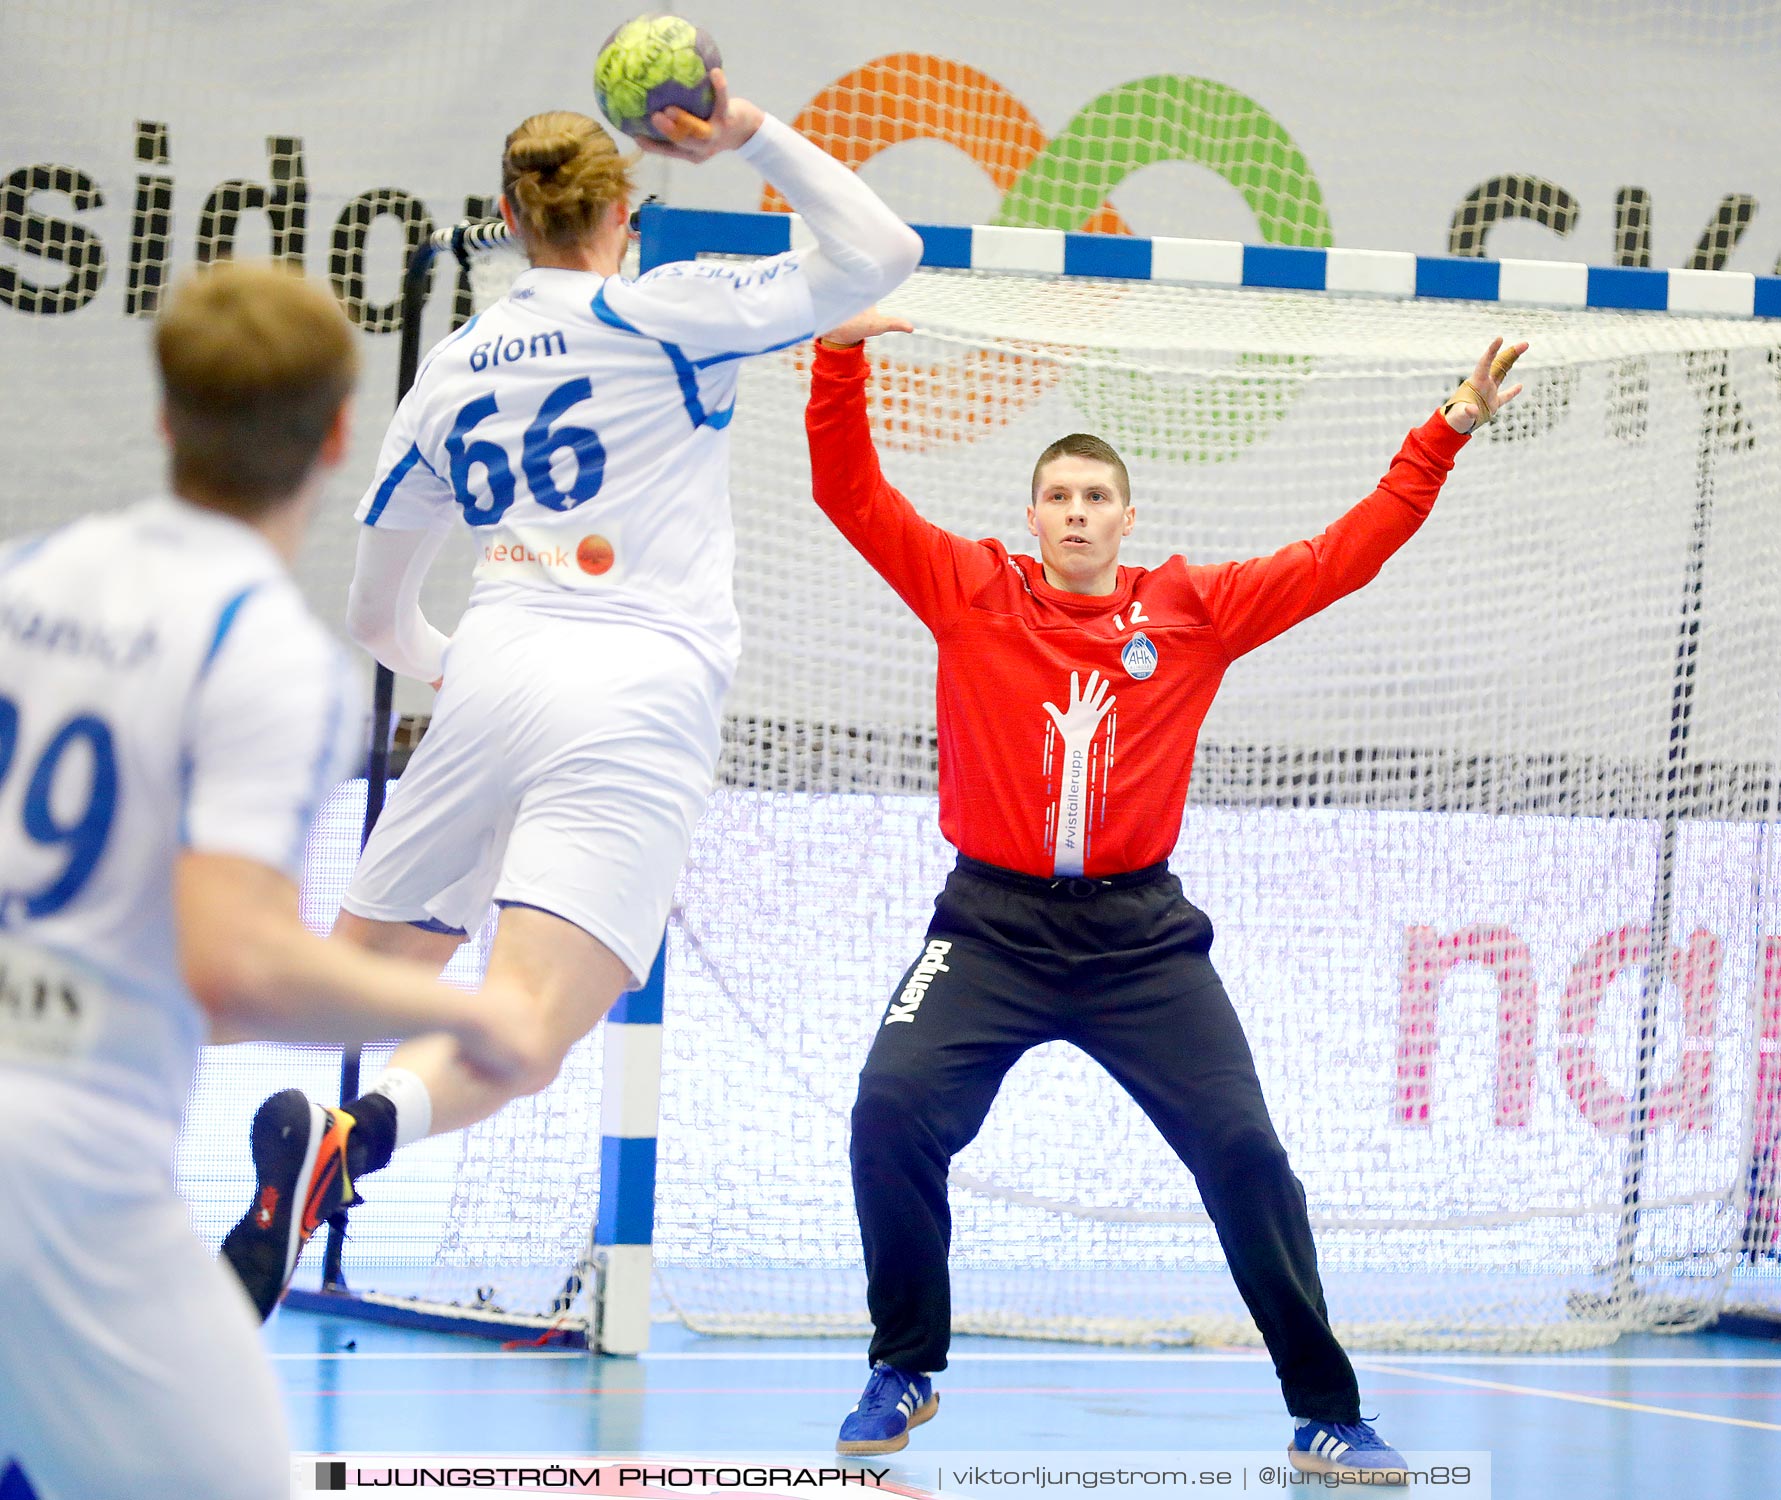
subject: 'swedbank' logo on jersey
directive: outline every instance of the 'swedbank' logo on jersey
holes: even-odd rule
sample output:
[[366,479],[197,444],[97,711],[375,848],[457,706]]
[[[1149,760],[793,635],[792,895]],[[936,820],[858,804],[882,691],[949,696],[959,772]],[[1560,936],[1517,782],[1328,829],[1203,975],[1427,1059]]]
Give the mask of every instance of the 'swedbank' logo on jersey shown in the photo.
[[1121,654],[1122,664],[1131,677],[1138,681],[1148,679],[1155,671],[1158,664],[1158,653],[1155,646],[1147,636],[1141,632],[1131,639]]
[[581,538],[572,549],[567,545],[547,542],[535,547],[522,540],[486,543],[482,550],[483,565],[504,576],[512,576],[515,566],[522,574],[538,569],[559,583],[573,584],[576,576],[569,571],[572,567],[588,577],[601,577],[613,570],[618,559],[613,542],[601,534],[590,534]]

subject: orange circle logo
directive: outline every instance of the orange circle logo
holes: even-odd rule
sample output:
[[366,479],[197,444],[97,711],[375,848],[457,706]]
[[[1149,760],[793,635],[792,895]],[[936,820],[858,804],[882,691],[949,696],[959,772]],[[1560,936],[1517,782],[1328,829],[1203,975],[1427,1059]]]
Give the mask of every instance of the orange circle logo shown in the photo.
[[611,544],[602,536],[595,534],[583,538],[577,547],[576,556],[578,564],[585,573],[595,576],[603,575],[613,566],[615,555]]

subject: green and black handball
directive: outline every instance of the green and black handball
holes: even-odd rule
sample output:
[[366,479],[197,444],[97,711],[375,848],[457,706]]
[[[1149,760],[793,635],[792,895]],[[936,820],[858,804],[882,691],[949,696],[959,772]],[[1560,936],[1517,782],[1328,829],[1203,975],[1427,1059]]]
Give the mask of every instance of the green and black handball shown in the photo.
[[675,106],[698,118],[708,120],[715,109],[715,92],[710,76],[723,62],[714,40],[702,29],[674,15],[648,14],[622,24],[607,38],[597,57],[594,80],[598,105],[609,121],[629,136],[658,141],[665,139],[649,124],[653,113]]

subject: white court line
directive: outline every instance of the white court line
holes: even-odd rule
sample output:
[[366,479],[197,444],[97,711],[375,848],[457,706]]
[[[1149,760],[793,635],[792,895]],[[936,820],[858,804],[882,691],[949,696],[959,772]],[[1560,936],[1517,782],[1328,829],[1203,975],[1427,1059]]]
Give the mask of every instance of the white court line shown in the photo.
[[[1781,1358],[1671,1358],[1434,1353],[1362,1356],[1368,1365],[1400,1370],[1415,1364],[1509,1364],[1582,1368],[1754,1368],[1781,1367]],[[1117,1351],[1082,1352],[1034,1351],[1030,1353],[954,1352],[950,1363],[1061,1362],[1268,1364],[1266,1354]],[[467,1360],[582,1360],[593,1357],[579,1350],[455,1351],[342,1351],[272,1352],[267,1357],[273,1361],[370,1360],[452,1361]],[[814,1351],[808,1350],[648,1351],[637,1357],[643,1361],[860,1361],[864,1356],[857,1350]]]
[[1415,1364],[1453,1364],[1488,1363],[1569,1367],[1729,1368],[1781,1366],[1781,1357],[1693,1358],[1536,1355],[1497,1354],[1431,1354],[1362,1355],[1368,1362],[1395,1368]]
[[[1781,1424],[1651,1405],[1552,1389],[1533,1387],[1415,1370],[1397,1362],[1372,1372],[1397,1374],[1457,1386],[1507,1393],[1545,1397],[1557,1400],[1646,1414],[1660,1415],[1721,1425],[1727,1425],[1781,1433]],[[1370,1362],[1354,1361],[1356,1370],[1367,1369]],[[1702,1392],[1703,1399],[1711,1399],[1711,1393]]]
[[588,1359],[588,1355],[581,1350],[491,1351],[416,1351],[412,1352],[339,1350],[300,1353],[290,1352],[270,1352],[267,1357],[273,1361],[361,1361],[372,1360],[449,1361],[511,1359],[545,1360]]
[[[521,1350],[507,1351],[361,1351],[271,1352],[267,1357],[274,1361],[355,1360],[402,1360],[425,1361],[510,1359],[586,1359],[594,1357],[581,1350]],[[1080,1354],[1037,1351],[1029,1354],[995,1353],[952,1353],[950,1362],[1100,1361],[1230,1363],[1257,1364],[1270,1363],[1263,1353],[1191,1354],[1092,1351]],[[642,1361],[741,1361],[864,1362],[863,1350],[761,1350],[685,1351],[647,1351],[635,1357]]]
[[[949,1364],[1010,1362],[1269,1363],[1269,1356],[1262,1352],[1197,1353],[1086,1350],[1080,1353],[1065,1351],[1034,1351],[1029,1353],[956,1351],[949,1354]],[[638,1357],[648,1361],[727,1361],[750,1360],[825,1361],[835,1360],[859,1362],[865,1358],[862,1347],[836,1350],[725,1350],[647,1351]]]
[[[1738,1367],[1781,1367],[1781,1358],[1708,1358],[1604,1357],[1491,1353],[1430,1353],[1366,1356],[1371,1363],[1396,1366],[1403,1364],[1505,1364],[1585,1367],[1733,1368]],[[948,1363],[1041,1362],[1185,1363],[1272,1363],[1264,1352],[1167,1352],[1087,1350],[1080,1352],[1067,1351],[999,1352],[951,1352]],[[793,1361],[857,1360],[863,1357],[857,1350],[758,1350],[646,1351],[638,1357],[647,1361],[691,1360],[730,1361],[771,1359]]]

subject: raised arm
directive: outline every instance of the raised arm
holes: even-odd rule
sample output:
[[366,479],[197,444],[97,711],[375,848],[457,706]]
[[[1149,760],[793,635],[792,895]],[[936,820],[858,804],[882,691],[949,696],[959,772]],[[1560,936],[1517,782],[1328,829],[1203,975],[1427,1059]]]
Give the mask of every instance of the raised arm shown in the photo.
[[779,120],[768,115],[741,153],[787,200],[816,239],[816,248],[802,257],[812,300],[813,329],[829,328],[874,303],[904,282],[919,263],[923,249],[919,235],[900,220],[856,174]]
[[652,123],[671,143],[638,140],[642,149],[697,164],[732,149],[783,194],[816,239],[814,248],[743,266],[703,262],[657,268],[636,283],[666,297],[667,306],[608,287],[614,308],[646,334],[670,339],[697,353],[754,353],[797,342],[856,314],[902,283],[920,261],[922,242],[855,173],[749,101],[730,97],[720,69],[713,74],[718,102],[708,123],[675,108],[652,116]]
[[894,215],[858,176],[783,123],[747,101],[730,98],[723,69],[713,71],[715,107],[709,123],[676,108],[656,114],[652,121],[672,144],[639,141],[642,148],[696,162],[732,148],[782,194],[816,239],[817,249],[803,258],[813,304],[813,331],[829,328],[867,307],[904,281],[919,263],[923,247],[918,235]]
[[863,557],[932,631],[942,628],[1005,563],[991,545],[955,536],[921,517],[910,502],[884,479],[871,436],[865,389],[870,367],[859,342],[842,348],[824,340],[816,347],[806,425],[811,459],[813,496],[822,510]]
[[1411,537],[1427,517],[1458,452],[1474,429],[1491,418],[1523,389],[1519,383],[1504,391],[1499,383],[1528,345],[1522,343],[1503,350],[1500,337],[1488,347],[1474,371],[1437,413],[1408,435],[1378,487],[1317,537],[1288,545],[1270,556],[1225,565],[1191,568],[1189,574],[1209,608],[1215,629],[1233,660],[1372,581],[1388,558]]

